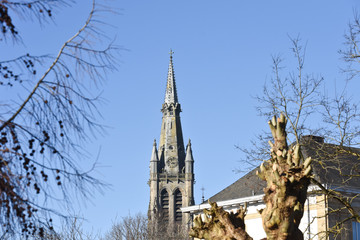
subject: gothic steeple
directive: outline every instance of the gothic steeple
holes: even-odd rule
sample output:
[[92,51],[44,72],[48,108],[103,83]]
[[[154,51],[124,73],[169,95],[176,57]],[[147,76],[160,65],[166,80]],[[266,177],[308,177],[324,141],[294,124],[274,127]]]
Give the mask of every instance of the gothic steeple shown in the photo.
[[170,59],[168,72],[167,79],[166,91],[165,96],[165,100],[161,110],[163,114],[159,148],[159,156],[161,169],[164,169],[165,172],[171,175],[175,175],[182,172],[185,164],[185,152],[181,126],[180,117],[181,107],[178,101],[175,79],[174,75],[172,51],[170,51]]
[[[186,155],[185,152],[180,116],[181,108],[178,99],[173,64],[173,52],[170,50],[170,59],[167,77],[165,99],[161,110],[162,114],[162,121],[159,145],[157,149],[155,140],[153,146],[152,155],[150,161],[150,178],[149,182],[150,188],[149,219],[149,225],[155,232],[160,230],[155,226],[166,226],[171,230],[176,232],[179,225],[185,225],[189,220],[189,214],[181,212],[181,207],[189,206],[194,203],[193,191],[194,179],[193,165],[194,161],[192,155],[191,143],[189,142]],[[158,239],[164,237],[160,234]]]

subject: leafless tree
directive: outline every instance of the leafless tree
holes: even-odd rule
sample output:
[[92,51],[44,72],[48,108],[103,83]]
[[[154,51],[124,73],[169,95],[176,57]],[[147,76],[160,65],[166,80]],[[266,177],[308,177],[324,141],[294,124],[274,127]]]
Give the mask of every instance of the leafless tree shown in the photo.
[[344,37],[345,38],[344,49],[340,50],[339,52],[341,55],[344,61],[347,65],[344,69],[342,69],[344,73],[348,74],[347,77],[348,80],[352,79],[357,76],[360,72],[360,51],[359,47],[360,39],[360,19],[359,15],[355,10],[353,20],[349,22],[348,27],[348,29],[345,34]]
[[[269,84],[265,84],[262,95],[257,97],[259,104],[258,111],[260,115],[268,118],[274,115],[284,115],[288,121],[287,136],[288,141],[301,148],[308,143],[301,141],[303,135],[326,135],[326,143],[316,145],[311,147],[313,151],[312,162],[325,175],[320,177],[307,175],[307,184],[311,183],[317,186],[320,190],[315,190],[310,194],[322,194],[326,196],[328,209],[323,217],[331,217],[330,227],[324,232],[318,233],[315,237],[336,238],[341,235],[346,236],[349,224],[353,221],[360,222],[359,214],[356,205],[360,194],[343,190],[348,186],[358,186],[360,182],[359,176],[360,168],[359,131],[360,127],[359,120],[358,103],[346,96],[346,90],[332,98],[323,96],[320,91],[323,80],[321,76],[304,73],[305,51],[300,44],[299,38],[291,39],[292,48],[297,64],[296,69],[283,76],[283,70],[282,59],[278,57],[273,57],[273,77]],[[301,234],[290,233],[280,236],[278,227],[283,224],[289,225],[286,219],[276,218],[279,222],[274,225],[264,215],[264,211],[271,217],[276,216],[276,211],[272,207],[281,205],[273,204],[268,208],[269,199],[267,189],[272,189],[271,193],[278,192],[269,186],[269,179],[272,179],[274,168],[269,167],[269,163],[274,161],[268,159],[268,148],[265,142],[270,139],[270,134],[261,134],[252,142],[253,148],[240,148],[246,155],[245,162],[251,166],[257,166],[263,162],[260,168],[264,168],[261,175],[267,182],[268,187],[264,189],[265,193],[264,201],[267,207],[261,212],[264,228],[268,239],[302,239]],[[227,213],[213,204],[209,212],[204,213],[208,216],[204,223],[200,217],[194,221],[195,226],[190,234],[208,239],[221,239],[221,235],[229,237],[225,239],[252,239],[245,233],[244,215],[241,209],[235,215]],[[358,48],[360,29],[359,21],[356,16],[354,22],[350,24],[349,32],[346,36],[348,50],[341,52],[346,62],[349,63],[347,71],[352,78],[357,75],[358,59],[360,52]],[[288,167],[283,167],[282,175],[273,186],[279,187],[288,174]],[[324,178],[336,178],[332,187],[323,184],[322,180],[330,180]],[[308,119],[321,121],[321,125],[315,125]],[[304,159],[304,153],[299,151],[300,156]],[[294,195],[304,200],[300,195]],[[269,231],[267,224],[271,225]],[[273,145],[270,152],[274,151]],[[289,189],[287,193],[293,190]]]
[[[279,56],[272,56],[272,66],[273,74],[269,82],[264,85],[262,94],[255,97],[258,103],[257,110],[260,116],[270,119],[274,116],[282,114],[288,119],[287,131],[288,135],[288,141],[299,143],[301,136],[308,134],[314,134],[320,130],[317,128],[311,128],[308,122],[309,116],[320,111],[321,98],[318,97],[321,95],[320,89],[324,80],[321,75],[306,73],[305,68],[305,58],[306,48],[301,45],[301,40],[298,36],[297,38],[290,38],[291,44],[291,51],[296,62],[296,66],[288,71],[283,64],[284,60]],[[269,148],[268,143],[272,138],[270,132],[264,132],[257,135],[251,142],[252,148],[237,146],[245,155],[245,163],[252,168],[258,166],[263,160],[268,159]]]
[[137,214],[133,216],[131,215],[122,218],[120,222],[114,224],[108,234],[107,233],[104,240],[124,240],[122,239],[131,240],[144,240],[148,239],[148,230],[147,225],[148,221],[146,216],[140,213]]
[[168,222],[158,223],[155,228],[149,222],[147,216],[139,213],[135,215],[129,215],[123,218],[118,222],[114,223],[111,229],[105,236],[102,240],[151,240],[164,239],[183,240],[189,238],[188,233],[188,228],[183,226],[179,225],[175,232],[173,228],[168,228]]
[[52,19],[53,11],[55,9],[59,9],[60,7],[69,6],[69,4],[73,2],[72,0],[68,1],[60,0],[22,0],[18,1],[10,0],[0,0],[0,17],[1,31],[4,39],[10,38],[15,39],[19,39],[21,35],[18,31],[18,29],[15,25],[13,18],[14,15],[20,15],[26,20],[32,20],[37,19],[40,24]]
[[38,236],[34,237],[34,240],[44,240],[42,239],[51,240],[97,240],[101,237],[97,234],[94,234],[90,232],[87,232],[83,229],[81,220],[77,218],[72,218],[71,221],[64,222],[64,223],[61,228],[61,229],[56,232],[52,231],[46,231],[43,236]]
[[[316,154],[321,157],[314,161],[323,171],[328,178],[335,177],[337,183],[330,188],[326,188],[319,179],[313,178],[312,182],[318,186],[321,190],[314,192],[325,194],[332,205],[324,217],[331,216],[337,219],[331,225],[327,232],[322,234],[327,237],[332,235],[335,239],[339,236],[342,238],[348,238],[347,234],[351,229],[351,222],[355,221],[360,223],[360,215],[356,203],[360,201],[359,185],[360,183],[360,125],[360,117],[358,108],[358,104],[352,98],[347,96],[345,89],[344,91],[332,98],[324,97],[321,102],[323,123],[325,127],[323,133],[329,143],[318,149]],[[347,191],[343,189],[351,188],[356,190]]]
[[[331,223],[330,229],[322,235],[336,237],[344,231],[346,224],[352,221],[360,222],[359,214],[353,202],[358,201],[358,194],[345,194],[343,188],[347,186],[356,186],[359,179],[360,164],[359,143],[360,118],[357,101],[346,95],[346,88],[333,97],[324,96],[320,91],[323,81],[323,77],[310,74],[304,74],[304,68],[305,52],[299,43],[299,39],[291,39],[293,47],[292,51],[297,61],[296,71],[291,71],[286,77],[282,77],[282,59],[273,56],[273,69],[274,75],[269,84],[264,86],[263,94],[257,97],[260,104],[258,108],[260,115],[268,117],[274,114],[284,114],[290,123],[287,129],[289,142],[303,146],[305,142],[300,141],[303,135],[319,135],[326,136],[324,143],[313,150],[313,164],[330,178],[336,178],[338,187],[327,188],[317,177],[312,177],[311,182],[319,187],[321,191],[315,191],[311,194],[324,194],[333,205],[328,211],[325,217],[339,215],[336,222]],[[261,134],[253,142],[253,148],[239,148],[247,155],[246,162],[251,162],[252,166],[259,166],[259,160],[263,161],[268,158],[265,140],[269,139],[269,134]],[[354,39],[348,42],[350,50],[346,53],[342,52],[348,61],[356,59],[357,40],[359,32],[355,29],[359,26],[359,21],[355,19],[355,23],[350,24],[350,30],[347,39]],[[348,72],[356,73],[355,68],[352,64]],[[314,126],[314,119],[322,124]]]
[[[304,204],[307,197],[307,188],[310,183],[311,173],[311,157],[305,159],[300,151],[300,144],[289,146],[287,142],[286,125],[287,121],[285,115],[282,114],[277,120],[274,116],[269,124],[274,141],[269,143],[271,147],[270,153],[271,159],[263,162],[257,172],[258,177],[268,183],[264,189],[265,195],[263,199],[266,205],[265,208],[259,211],[261,215],[265,232],[268,240],[303,240],[303,234],[298,228],[304,212]],[[217,240],[231,240],[235,239],[242,240],[251,240],[253,239],[246,231],[245,221],[246,209],[241,207],[236,213],[228,213],[212,202],[210,210],[205,210],[205,219],[203,220],[202,216],[197,216],[194,220],[194,226],[191,230],[190,235],[197,238]]]
[[[98,95],[93,95],[90,90],[91,86],[97,87],[100,82],[105,79],[107,72],[114,70],[116,65],[113,55],[117,49],[110,43],[104,47],[101,41],[108,38],[102,33],[99,19],[104,10],[96,6],[94,1],[88,17],[83,26],[61,46],[56,56],[47,55],[41,56],[33,56],[27,53],[14,59],[0,59],[0,87],[10,90],[16,94],[3,96],[0,108],[0,234],[21,232],[23,237],[34,235],[43,235],[46,229],[52,230],[52,217],[56,215],[64,217],[68,216],[49,207],[56,203],[65,204],[75,197],[86,197],[92,194],[94,188],[99,190],[104,187],[103,183],[91,176],[91,169],[85,171],[80,168],[77,160],[81,158],[83,152],[82,143],[103,130],[101,125],[97,123],[96,119],[99,115],[97,108],[100,99]],[[42,23],[45,16],[52,17],[52,8],[69,3],[61,0],[16,1],[2,0],[0,4],[0,21],[4,38],[10,35],[16,38],[19,34],[11,18],[13,12],[22,12],[29,18],[35,17]]]
[[358,103],[353,100],[352,98],[347,96],[345,89],[341,94],[335,96],[334,98],[324,97],[321,102],[322,110],[322,118],[327,127],[324,131],[324,135],[326,135],[329,142],[336,144],[340,146],[356,147],[360,147],[360,113],[358,107]]

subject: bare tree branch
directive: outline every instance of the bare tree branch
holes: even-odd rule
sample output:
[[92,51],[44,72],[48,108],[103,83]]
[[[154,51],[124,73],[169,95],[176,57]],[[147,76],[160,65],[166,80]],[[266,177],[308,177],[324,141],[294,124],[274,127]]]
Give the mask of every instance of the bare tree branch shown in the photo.
[[[113,54],[118,49],[111,43],[103,47],[100,42],[104,37],[103,33],[97,29],[99,9],[93,0],[92,8],[83,27],[67,41],[63,45],[55,58],[48,55],[37,57],[27,54],[11,60],[4,60],[0,62],[0,84],[8,82],[8,86],[18,90],[19,94],[12,99],[4,101],[0,106],[0,203],[0,225],[0,233],[10,232],[14,233],[21,232],[24,237],[36,234],[41,235],[45,233],[45,229],[52,230],[52,216],[56,215],[67,218],[67,214],[60,213],[48,207],[50,203],[65,204],[77,197],[87,197],[92,195],[95,189],[100,190],[107,185],[90,175],[96,164],[86,171],[80,169],[78,161],[84,153],[82,149],[82,142],[89,139],[88,133],[103,132],[103,127],[95,121],[99,113],[97,108],[100,97],[91,93],[90,88],[92,83],[96,88],[99,81],[104,80],[108,71],[115,70],[116,63]],[[2,6],[17,8],[29,8],[33,11],[53,6],[62,2],[53,0],[19,2],[9,1],[1,1]],[[24,73],[33,76],[27,79]],[[37,75],[43,70],[42,76]]]

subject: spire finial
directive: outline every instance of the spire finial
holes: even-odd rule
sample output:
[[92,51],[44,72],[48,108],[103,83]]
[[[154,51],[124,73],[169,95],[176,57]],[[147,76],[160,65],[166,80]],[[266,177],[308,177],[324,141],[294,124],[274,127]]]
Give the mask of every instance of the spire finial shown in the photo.
[[154,146],[156,146],[156,139],[154,139],[153,147]]
[[172,57],[172,56],[174,53],[170,47],[170,53],[169,51],[170,57],[171,59]]
[[206,202],[205,201],[204,194],[205,189],[202,185],[201,191],[202,189],[202,203]]
[[189,137],[188,146],[191,146],[191,139]]

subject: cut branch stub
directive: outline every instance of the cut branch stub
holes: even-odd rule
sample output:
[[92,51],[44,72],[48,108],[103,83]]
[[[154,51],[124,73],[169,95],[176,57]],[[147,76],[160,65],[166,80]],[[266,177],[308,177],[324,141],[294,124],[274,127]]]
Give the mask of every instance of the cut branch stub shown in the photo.
[[303,215],[305,201],[307,194],[307,188],[310,182],[311,166],[311,157],[304,160],[300,150],[300,145],[296,145],[290,148],[289,147],[286,140],[286,118],[282,114],[279,119],[274,118],[268,122],[274,139],[274,143],[270,143],[271,149],[270,153],[271,159],[261,164],[260,169],[257,174],[261,179],[267,182],[267,186],[264,189],[264,201],[266,205],[265,209],[261,213],[263,222],[263,226],[268,240],[291,240],[303,240],[303,235],[299,228],[300,221]]
[[202,239],[223,240],[252,240],[252,238],[246,233],[244,220],[246,213],[246,207],[240,207],[236,213],[230,212],[225,211],[222,207],[218,207],[216,203],[210,203],[211,207],[209,210],[204,209],[204,215],[195,217],[194,221],[194,225],[190,231],[189,236]]

